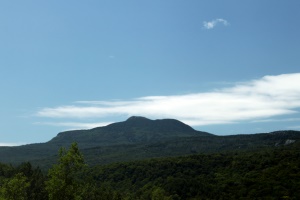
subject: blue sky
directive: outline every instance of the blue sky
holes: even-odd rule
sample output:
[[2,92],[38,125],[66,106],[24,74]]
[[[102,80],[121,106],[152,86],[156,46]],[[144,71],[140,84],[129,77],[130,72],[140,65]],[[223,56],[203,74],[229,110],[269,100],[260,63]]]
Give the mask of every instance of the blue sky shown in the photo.
[[221,135],[263,132],[286,129],[300,129],[300,102],[300,25],[300,0],[281,1],[261,0],[237,1],[160,0],[144,1],[139,0],[119,1],[114,0],[62,1],[19,1],[0,1],[0,89],[1,93],[0,110],[0,145],[9,145],[42,142],[48,141],[60,131],[75,129],[85,129],[127,119],[130,115],[141,115],[151,119],[174,118],[181,120],[197,129]]

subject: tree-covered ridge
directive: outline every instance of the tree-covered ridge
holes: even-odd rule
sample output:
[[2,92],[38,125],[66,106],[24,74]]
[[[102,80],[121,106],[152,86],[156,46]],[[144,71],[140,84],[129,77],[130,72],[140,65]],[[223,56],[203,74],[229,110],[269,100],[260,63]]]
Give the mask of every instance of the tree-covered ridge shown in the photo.
[[[29,161],[34,164],[42,165],[46,162],[48,166],[55,162],[57,149],[63,146],[67,147],[76,141],[81,149],[88,149],[100,147],[101,148],[106,148],[106,150],[112,149],[113,146],[130,146],[152,144],[154,143],[172,139],[177,139],[189,137],[200,137],[212,134],[195,130],[189,126],[177,120],[172,119],[152,120],[141,117],[132,117],[125,121],[114,123],[107,126],[86,130],[81,130],[69,131],[60,133],[50,141],[45,143],[31,144],[13,147],[0,147],[0,162],[6,163],[19,164],[26,161]],[[111,151],[107,154],[114,154],[114,151]],[[87,157],[93,156],[94,152],[93,153]],[[113,163],[116,160],[112,160]]]
[[200,131],[196,131],[191,127],[177,120],[173,119],[151,120],[144,117],[138,117],[134,116],[129,118],[125,121],[121,122],[113,123],[103,127],[99,127],[88,130],[78,130],[62,132],[52,139],[49,143],[56,144],[70,144],[75,141],[76,141],[83,146],[93,147],[98,146],[104,146],[126,144],[146,143],[159,141],[164,139],[193,136],[212,136],[212,134]]
[[132,195],[136,198],[145,199],[150,199],[154,192],[158,190],[167,198],[174,199],[240,199],[243,197],[245,199],[300,199],[299,189],[300,185],[300,146],[299,143],[287,148],[288,147],[264,150],[253,152],[245,152],[221,154],[204,154],[172,158],[154,159],[146,161],[141,161],[126,163],[112,164],[107,166],[97,167],[93,169],[93,174],[99,183],[106,184],[123,193]]
[[88,167],[85,163],[83,157],[76,144],[72,144],[69,150],[60,149],[58,163],[49,170],[47,175],[43,174],[38,168],[34,169],[30,163],[24,163],[18,167],[2,164],[0,166],[0,199],[69,199],[143,199],[147,200],[158,199],[300,199],[300,195],[298,191],[300,187],[300,143],[296,142],[291,145],[248,152],[236,152],[204,154],[167,158],[152,159],[141,161],[116,163],[102,166]]
[[[243,135],[219,136],[192,136],[180,137],[176,136],[149,142],[144,142],[132,144],[123,144],[103,146],[99,145],[99,146],[90,147],[89,144],[78,141],[78,144],[88,164],[93,165],[100,165],[118,162],[140,160],[151,158],[177,156],[188,155],[200,153],[219,153],[231,151],[254,151],[260,149],[285,146],[293,144],[295,142],[300,141],[300,131],[275,131],[277,132]],[[16,164],[19,164],[25,161],[29,161],[35,166],[39,166],[44,169],[51,167],[55,162],[57,158],[56,153],[60,147],[68,147],[71,143],[70,139],[70,144],[48,143],[33,144],[15,147],[0,147],[0,162]]]

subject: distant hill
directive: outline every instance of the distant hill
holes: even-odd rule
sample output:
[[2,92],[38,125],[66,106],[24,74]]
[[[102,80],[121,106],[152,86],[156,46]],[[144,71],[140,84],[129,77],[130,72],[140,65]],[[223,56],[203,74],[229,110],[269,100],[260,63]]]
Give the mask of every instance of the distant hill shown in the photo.
[[79,130],[62,132],[48,142],[37,144],[32,144],[14,147],[0,147],[0,162],[16,164],[27,161],[45,168],[49,167],[56,161],[59,148],[63,147],[67,147],[73,142],[77,142],[88,164],[94,165],[105,164],[122,161],[138,160],[157,157],[166,157],[187,155],[201,153],[209,153],[235,151],[251,151],[264,148],[275,148],[296,143],[300,141],[300,131],[278,131],[270,133],[253,134],[245,135],[218,136],[205,132],[195,130],[189,126],[175,119],[170,119],[152,120],[142,117],[131,117],[125,121],[116,123],[101,127],[85,130]]
[[55,144],[68,145],[71,143],[76,141],[82,147],[108,146],[112,145],[129,144],[156,142],[167,139],[174,138],[182,137],[205,136],[212,136],[212,134],[195,130],[189,126],[177,120],[172,119],[152,120],[142,117],[133,116],[129,118],[125,121],[111,124],[103,127],[94,128],[89,130],[79,130],[63,132],[59,134],[47,143],[51,144]]

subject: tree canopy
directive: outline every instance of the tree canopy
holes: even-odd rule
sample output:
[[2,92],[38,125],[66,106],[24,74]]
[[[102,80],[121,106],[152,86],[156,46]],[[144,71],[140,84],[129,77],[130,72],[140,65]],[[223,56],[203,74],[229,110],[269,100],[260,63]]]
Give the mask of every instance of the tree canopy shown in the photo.
[[49,195],[49,200],[64,200],[81,199],[81,191],[83,186],[84,186],[82,182],[79,177],[80,174],[84,169],[86,165],[85,165],[83,157],[78,148],[77,143],[73,143],[68,151],[63,148],[60,149],[59,154],[59,159],[58,164],[55,165],[49,170],[48,175],[49,179],[46,182],[46,189]]
[[263,199],[300,199],[299,193],[300,183],[300,143],[296,141],[294,145],[247,152],[234,152],[207,154],[200,154],[178,157],[160,158],[131,162],[123,162],[100,166],[90,167],[86,165],[83,157],[76,143],[72,144],[68,150],[63,148],[59,150],[58,162],[49,170],[47,175],[43,174],[39,168],[33,168],[30,163],[24,163],[16,167],[10,165],[0,164],[0,200],[38,200],[42,199],[73,200],[114,200],[129,199],[152,200],[157,199],[172,200],[219,199]]

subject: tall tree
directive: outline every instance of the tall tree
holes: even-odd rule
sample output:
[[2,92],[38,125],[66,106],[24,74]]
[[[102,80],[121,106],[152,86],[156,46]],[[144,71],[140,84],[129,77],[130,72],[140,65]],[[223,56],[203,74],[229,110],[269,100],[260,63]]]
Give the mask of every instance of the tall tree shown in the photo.
[[27,179],[22,173],[18,173],[13,177],[9,179],[5,180],[4,184],[1,186],[0,191],[0,199],[11,200],[24,200],[28,199],[27,196],[27,189],[30,185],[30,184]]
[[54,165],[48,172],[48,177],[50,178],[46,182],[46,189],[48,192],[49,200],[64,200],[83,199],[82,195],[82,191],[84,188],[84,184],[80,178],[80,174],[84,169],[86,165],[85,164],[84,159],[80,151],[79,151],[77,143],[73,143],[68,151],[64,148],[61,148],[59,152],[59,157],[58,164]]

